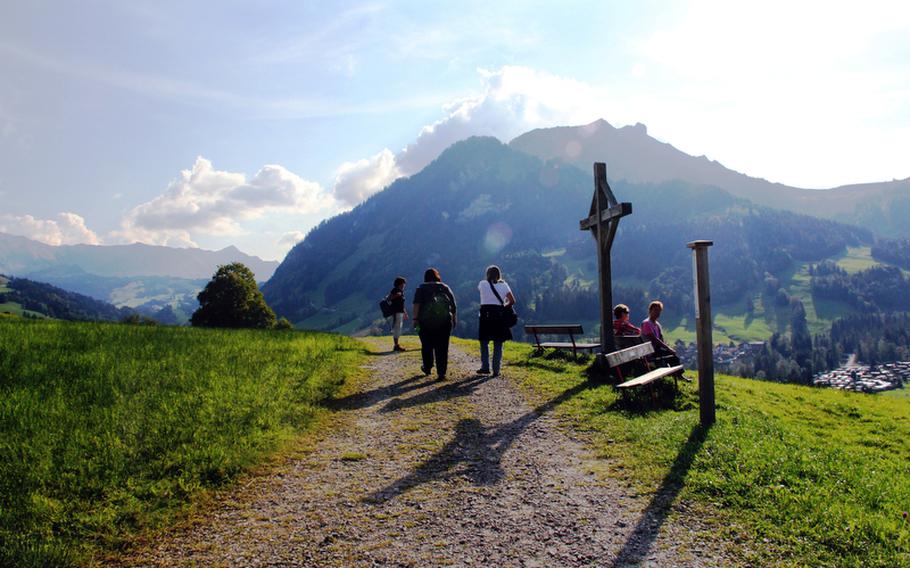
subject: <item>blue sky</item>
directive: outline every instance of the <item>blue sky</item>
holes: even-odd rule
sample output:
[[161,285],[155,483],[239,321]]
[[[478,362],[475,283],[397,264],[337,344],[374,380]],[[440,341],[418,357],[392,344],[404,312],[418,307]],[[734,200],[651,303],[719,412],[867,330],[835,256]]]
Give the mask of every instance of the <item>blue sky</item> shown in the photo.
[[52,244],[144,242],[215,249],[232,244],[266,258],[279,258],[320,219],[345,210],[399,176],[415,173],[450,143],[472,134],[491,134],[505,141],[531,128],[606,119],[616,126],[645,122],[650,134],[693,155],[705,155],[741,172],[792,185],[815,188],[910,177],[910,6],[905,2],[765,2],[438,2],[138,2],[91,0],[55,2],[33,0],[0,4],[0,231],[26,235]]

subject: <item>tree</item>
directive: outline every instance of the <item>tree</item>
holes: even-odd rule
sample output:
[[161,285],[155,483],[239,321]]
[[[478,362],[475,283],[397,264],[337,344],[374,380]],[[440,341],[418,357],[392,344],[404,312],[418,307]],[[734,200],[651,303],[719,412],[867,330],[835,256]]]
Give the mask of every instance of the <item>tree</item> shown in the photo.
[[270,328],[275,325],[276,317],[274,312],[266,303],[261,292],[257,286],[252,271],[243,264],[237,262],[226,265],[221,265],[211,280],[197,296],[200,306],[192,315],[191,322],[192,326],[245,328]]

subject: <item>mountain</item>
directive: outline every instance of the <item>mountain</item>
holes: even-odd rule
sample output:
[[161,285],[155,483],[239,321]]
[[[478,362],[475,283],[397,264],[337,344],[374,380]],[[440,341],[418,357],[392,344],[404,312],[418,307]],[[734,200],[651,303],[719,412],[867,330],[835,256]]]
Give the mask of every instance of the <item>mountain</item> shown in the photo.
[[210,279],[219,265],[241,262],[248,266],[260,281],[268,280],[278,265],[278,261],[267,261],[244,253],[232,246],[216,251],[191,248],[177,248],[140,244],[100,246],[92,245],[71,245],[51,246],[22,237],[0,233],[0,272],[23,275],[60,266],[76,266],[88,273],[100,276],[116,277],[161,276],[190,279]]
[[[579,219],[586,217],[592,194],[591,173],[557,161],[546,162],[490,138],[472,138],[452,145],[421,172],[396,182],[347,213],[323,222],[292,250],[262,289],[270,306],[300,326],[351,332],[373,326],[379,316],[376,302],[387,293],[395,276],[406,276],[411,293],[427,266],[436,266],[459,299],[462,316],[459,335],[474,335],[477,285],[489,263],[500,264],[519,299],[522,317],[527,321],[578,319],[590,322],[595,316],[596,297],[590,286],[597,272],[591,234],[579,230]],[[711,252],[712,294],[716,303],[741,306],[760,300],[769,275],[790,276],[801,263],[818,261],[873,242],[871,232],[830,221],[756,205],[719,188],[676,181],[659,183],[633,183],[610,180],[618,199],[633,202],[633,215],[622,219],[613,250],[615,299],[634,306],[635,315],[641,318],[648,298],[658,295],[674,307],[666,313],[668,323],[678,323],[691,304],[691,254],[684,243],[702,237],[716,240]],[[772,297],[765,301],[771,314]]]
[[554,160],[576,166],[588,172],[595,161],[607,162],[609,180],[624,180],[634,183],[660,183],[679,180],[694,184],[719,187],[736,196],[745,198],[757,204],[800,213],[809,212],[815,215],[865,227],[884,237],[910,237],[910,224],[904,222],[910,212],[910,178],[897,181],[842,186],[823,190],[796,188],[739,173],[703,156],[694,157],[648,135],[646,127],[642,123],[617,129],[602,119],[583,126],[537,129],[521,135],[510,142],[510,147],[545,160]]
[[115,307],[111,304],[97,300],[87,296],[67,291],[51,285],[23,278],[10,278],[0,274],[0,312],[7,312],[28,317],[47,317],[75,321],[118,321],[135,313],[132,309]]

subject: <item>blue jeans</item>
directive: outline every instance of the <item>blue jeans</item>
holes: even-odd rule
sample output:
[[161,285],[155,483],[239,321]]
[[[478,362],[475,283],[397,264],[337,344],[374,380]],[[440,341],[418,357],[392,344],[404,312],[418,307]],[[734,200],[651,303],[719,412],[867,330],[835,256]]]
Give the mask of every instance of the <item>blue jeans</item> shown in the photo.
[[[503,350],[503,342],[493,341],[494,348],[493,353],[492,369],[493,373],[497,374],[500,372]],[[490,370],[489,346],[489,342],[480,342],[481,364],[481,368],[484,370]]]

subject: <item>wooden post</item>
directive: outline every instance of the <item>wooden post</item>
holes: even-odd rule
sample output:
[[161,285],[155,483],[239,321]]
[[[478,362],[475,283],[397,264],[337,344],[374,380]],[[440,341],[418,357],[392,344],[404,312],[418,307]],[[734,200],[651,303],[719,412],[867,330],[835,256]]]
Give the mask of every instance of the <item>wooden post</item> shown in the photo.
[[712,320],[710,298],[708,255],[708,247],[713,245],[713,241],[703,240],[689,242],[687,246],[693,250],[693,268],[695,283],[695,305],[700,415],[700,422],[703,427],[708,427],[715,423],[715,399],[713,353]]

